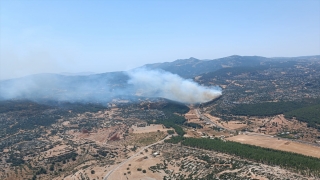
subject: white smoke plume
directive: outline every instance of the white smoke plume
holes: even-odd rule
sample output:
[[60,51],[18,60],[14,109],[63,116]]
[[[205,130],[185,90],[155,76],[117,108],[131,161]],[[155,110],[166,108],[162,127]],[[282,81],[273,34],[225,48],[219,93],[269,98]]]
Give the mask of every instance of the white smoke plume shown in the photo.
[[221,90],[217,87],[208,87],[202,86],[193,81],[189,79],[185,79],[175,74],[160,70],[149,70],[144,68],[140,68],[128,72],[130,79],[127,83],[134,85],[138,95],[152,97],[161,97],[180,102],[185,103],[191,104],[198,103],[202,103],[210,101],[220,96],[221,96]]
[[0,81],[0,100],[13,99],[45,100],[79,102],[108,102],[115,98],[121,98],[135,100],[135,96],[148,97],[160,97],[188,104],[207,102],[221,95],[221,90],[216,87],[204,87],[191,80],[184,79],[177,75],[160,70],[148,70],[144,68],[139,68],[126,72],[118,72],[101,74],[97,74],[85,76],[68,76],[53,74],[38,74],[12,80]]

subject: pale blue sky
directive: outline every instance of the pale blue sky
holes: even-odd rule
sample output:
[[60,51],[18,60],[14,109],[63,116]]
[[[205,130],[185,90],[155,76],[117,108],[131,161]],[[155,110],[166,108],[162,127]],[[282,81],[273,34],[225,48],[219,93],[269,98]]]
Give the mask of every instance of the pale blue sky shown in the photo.
[[172,61],[192,57],[200,59],[211,59],[234,55],[256,55],[269,57],[284,56],[320,55],[320,0],[293,1],[265,0],[214,0],[198,1],[166,0],[110,1],[96,0],[90,1],[68,0],[26,0],[22,1],[8,0],[1,0],[0,4],[1,8],[0,65],[0,79],[4,79],[23,76],[36,73],[85,72],[94,72],[98,73],[111,71],[128,70],[149,63]]

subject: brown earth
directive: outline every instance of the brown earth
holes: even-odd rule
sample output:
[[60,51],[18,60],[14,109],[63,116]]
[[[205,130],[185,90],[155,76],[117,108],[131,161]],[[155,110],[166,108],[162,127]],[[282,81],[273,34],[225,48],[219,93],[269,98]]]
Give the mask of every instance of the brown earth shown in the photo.
[[151,132],[164,131],[171,130],[166,128],[161,124],[151,124],[148,126],[143,127],[139,127],[135,125],[134,124],[131,128],[134,130],[131,132],[136,133],[147,133]]
[[306,144],[295,142],[288,140],[278,139],[273,137],[261,135],[248,135],[242,134],[244,135],[239,135],[228,138],[226,139],[229,140],[239,142],[241,143],[254,145],[273,149],[297,153],[309,156],[320,158],[320,147],[318,147]]
[[[158,173],[153,173],[148,169],[149,167],[162,162],[159,157],[153,157],[151,154],[152,151],[149,148],[148,152],[143,152],[143,154],[140,154],[131,160],[122,165],[122,166],[112,173],[108,179],[112,179],[127,180],[127,179],[134,180],[141,180],[139,179],[145,180],[158,179],[162,179],[164,174]],[[142,170],[146,170],[146,173],[143,173]],[[141,167],[141,171],[136,170]]]

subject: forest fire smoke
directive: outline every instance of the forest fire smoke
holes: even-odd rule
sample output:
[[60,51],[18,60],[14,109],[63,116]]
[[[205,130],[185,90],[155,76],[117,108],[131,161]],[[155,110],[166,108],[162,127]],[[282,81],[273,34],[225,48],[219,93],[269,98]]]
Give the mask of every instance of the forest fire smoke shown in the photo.
[[144,68],[140,68],[128,72],[130,79],[127,83],[134,85],[136,91],[143,96],[156,97],[161,97],[184,103],[192,104],[197,103],[202,103],[210,101],[220,96],[222,91],[216,87],[208,87],[202,86],[193,81],[189,79],[185,79],[175,74],[169,72],[157,70],[148,70]]

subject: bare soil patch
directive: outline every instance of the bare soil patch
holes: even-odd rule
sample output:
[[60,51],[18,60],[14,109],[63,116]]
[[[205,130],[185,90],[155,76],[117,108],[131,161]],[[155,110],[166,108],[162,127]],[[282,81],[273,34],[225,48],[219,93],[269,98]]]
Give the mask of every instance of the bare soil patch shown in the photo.
[[233,141],[239,142],[241,143],[254,145],[273,149],[297,153],[309,156],[320,158],[320,148],[318,147],[313,146],[296,142],[293,141],[280,139],[268,136],[260,135],[246,135],[242,134],[244,135],[239,135],[228,138],[226,139]]
[[134,130],[131,132],[136,133],[147,133],[151,132],[164,131],[171,130],[166,128],[161,124],[150,124],[149,126],[141,127],[136,126],[138,125],[133,125],[131,128]]
[[125,128],[125,126],[115,126],[108,128],[104,128],[96,129],[95,131],[87,133],[85,133],[78,131],[79,132],[70,131],[69,134],[74,136],[74,139],[86,139],[94,141],[99,144],[107,142],[111,138],[116,135],[120,137],[123,132]]
[[199,117],[199,116],[196,111],[195,109],[190,109],[190,111],[189,112],[185,114],[185,118],[188,120],[193,119],[198,119]]

